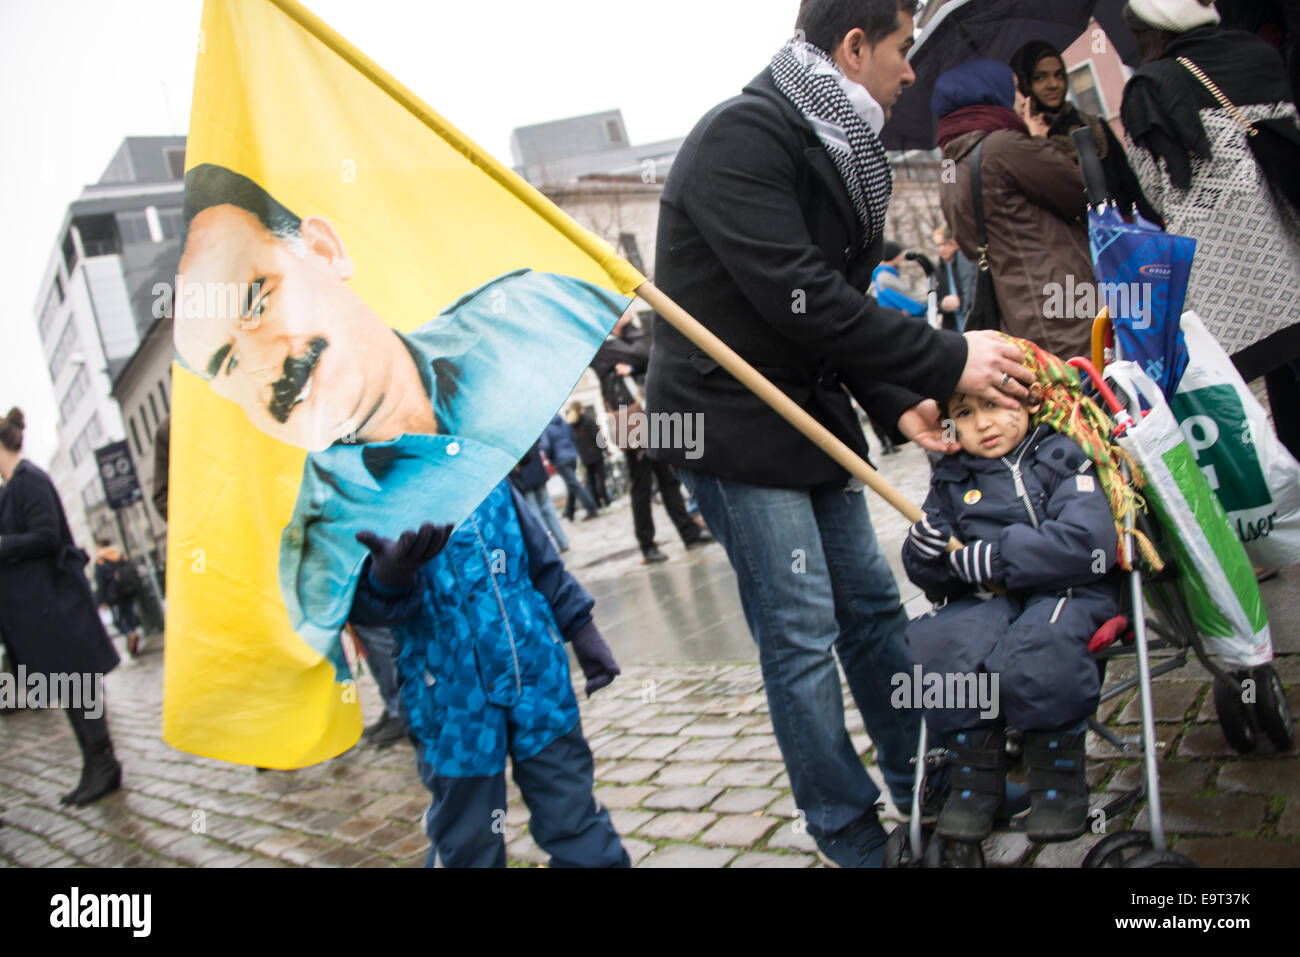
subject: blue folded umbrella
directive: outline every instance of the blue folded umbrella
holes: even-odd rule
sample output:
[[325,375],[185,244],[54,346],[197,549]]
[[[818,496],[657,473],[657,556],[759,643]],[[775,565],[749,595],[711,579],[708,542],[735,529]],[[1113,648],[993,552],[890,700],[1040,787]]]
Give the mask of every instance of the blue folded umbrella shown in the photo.
[[1101,297],[1109,309],[1121,358],[1137,362],[1157,385],[1171,399],[1189,360],[1179,322],[1183,307],[1196,246],[1195,239],[1169,234],[1136,214],[1134,223],[1126,223],[1113,204],[1108,204],[1093,208],[1089,215],[1089,233],[1092,256]]

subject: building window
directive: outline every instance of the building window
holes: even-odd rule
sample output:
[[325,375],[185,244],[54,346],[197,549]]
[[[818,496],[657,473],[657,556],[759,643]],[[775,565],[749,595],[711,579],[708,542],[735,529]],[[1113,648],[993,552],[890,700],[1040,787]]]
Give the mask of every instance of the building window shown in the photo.
[[1069,81],[1076,105],[1079,111],[1106,118],[1105,106],[1091,62],[1087,62],[1069,70]]
[[143,424],[146,438],[153,433],[154,426],[150,425],[146,407],[142,403],[139,409],[139,413],[141,421]]
[[163,151],[166,165],[172,179],[184,179],[185,147],[166,147]]
[[157,407],[152,394],[147,395],[150,409],[155,425],[155,431],[161,419],[157,411]]
[[71,458],[74,466],[79,466],[82,461],[92,456],[95,448],[103,438],[103,433],[97,413],[95,413],[73,443],[70,449]]
[[49,369],[52,381],[56,382],[72,354],[80,349],[80,345],[75,323],[70,321],[66,325],[56,345],[49,362]]
[[118,213],[117,218],[119,231],[122,243],[139,243],[150,242],[152,238],[149,227],[147,213],[143,210]]
[[143,451],[141,445],[136,423],[134,417],[129,417],[128,420],[133,439],[137,457],[143,458]]
[[605,121],[606,136],[609,142],[616,145],[621,145],[625,143],[621,123],[615,119],[609,119]]
[[169,412],[169,402],[164,381],[159,381],[158,386],[159,392],[162,399],[165,412]]
[[58,310],[63,298],[59,280],[56,274],[54,285],[50,289],[43,307],[39,321],[39,329],[42,340],[47,339],[58,315]]
[[90,388],[90,376],[84,364],[78,370],[65,393],[60,403],[60,413],[61,421],[65,424],[71,420],[81,399]]
[[74,222],[81,238],[82,249],[87,257],[114,255],[120,253],[120,240],[115,216],[111,214],[83,216]]
[[182,208],[157,209],[157,211],[164,240],[180,237],[182,230]]

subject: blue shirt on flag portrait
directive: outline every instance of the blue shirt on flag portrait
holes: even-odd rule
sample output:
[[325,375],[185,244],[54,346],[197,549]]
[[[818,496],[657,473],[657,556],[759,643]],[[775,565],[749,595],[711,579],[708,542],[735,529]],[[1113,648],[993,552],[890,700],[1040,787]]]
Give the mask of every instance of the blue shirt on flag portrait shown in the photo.
[[279,580],[292,626],[306,642],[334,662],[342,678],[348,675],[338,636],[349,615],[358,574],[369,551],[354,538],[363,529],[391,539],[424,523],[461,523],[510,470],[539,436],[631,299],[571,277],[522,270],[504,275],[476,289],[420,327],[399,335],[417,366],[438,423],[438,434],[406,434],[387,442],[336,445],[307,455],[294,513],[281,538]]

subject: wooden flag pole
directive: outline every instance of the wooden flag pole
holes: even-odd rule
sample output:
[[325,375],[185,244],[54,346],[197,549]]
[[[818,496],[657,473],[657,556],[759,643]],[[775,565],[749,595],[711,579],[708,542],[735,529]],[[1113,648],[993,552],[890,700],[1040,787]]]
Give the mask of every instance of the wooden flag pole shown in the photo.
[[[684,335],[697,344],[730,373],[848,471],[859,478],[911,522],[921,520],[923,513],[834,435],[788,397],[618,255],[608,243],[586,230],[524,179],[479,148],[441,116],[297,0],[269,0],[274,5],[367,78],[381,88],[411,114],[573,242],[602,267],[621,290],[633,290]],[[957,547],[953,539],[948,548]]]
[[899,492],[865,461],[704,326],[648,280],[635,290],[657,313],[708,354],[774,410],[854,476],[859,478],[911,522],[919,521],[923,516],[922,510]]

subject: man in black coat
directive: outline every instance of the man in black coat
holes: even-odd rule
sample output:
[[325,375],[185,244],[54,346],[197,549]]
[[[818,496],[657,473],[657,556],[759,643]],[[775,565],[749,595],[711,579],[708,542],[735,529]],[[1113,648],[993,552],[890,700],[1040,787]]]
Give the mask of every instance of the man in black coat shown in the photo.
[[650,346],[643,332],[626,315],[618,321],[590,364],[601,383],[602,395],[608,409],[615,417],[615,439],[624,453],[630,478],[630,493],[635,535],[643,555],[643,565],[668,561],[667,556],[657,547],[651,499],[654,483],[658,484],[663,505],[688,550],[715,540],[689,515],[681,494],[679,482],[668,462],[657,460],[638,444],[637,420],[645,411],[638,395],[633,392],[639,379],[642,383],[650,360]]
[[[848,393],[875,417],[934,450],[946,450],[936,403],[924,396],[949,396],[957,386],[1011,407],[1031,378],[1014,349],[994,337],[939,331],[879,305],[864,293],[879,256],[892,179],[878,132],[902,88],[915,79],[905,57],[912,43],[914,0],[803,0],[796,34],[742,94],[706,113],[678,151],[660,203],[656,284],[864,458],[868,450]],[[775,733],[785,758],[796,802],[824,855],[841,866],[878,866],[885,837],[872,807],[879,796],[845,732],[836,655],[842,663],[896,805],[907,805],[919,725],[916,715],[889,707],[890,676],[910,667],[902,636],[906,620],[888,564],[876,543],[860,487],[841,467],[672,327],[658,322],[645,392],[650,413],[703,413],[707,437],[696,457],[674,448],[651,449],[652,458],[673,463],[735,567],[746,619],[758,644]]]

